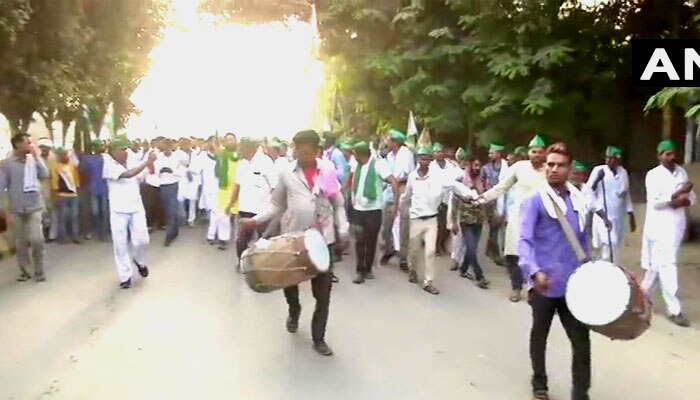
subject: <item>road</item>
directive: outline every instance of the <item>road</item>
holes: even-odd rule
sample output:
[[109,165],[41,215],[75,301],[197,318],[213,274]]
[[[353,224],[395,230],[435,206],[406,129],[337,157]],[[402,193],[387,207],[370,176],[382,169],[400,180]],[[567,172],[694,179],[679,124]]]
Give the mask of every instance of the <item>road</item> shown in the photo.
[[[360,286],[352,284],[351,259],[339,266],[340,284],[334,287],[327,340],[337,354],[327,359],[316,354],[310,346],[309,325],[313,302],[308,284],[302,287],[303,312],[299,333],[289,335],[284,328],[286,309],[282,293],[258,294],[251,291],[233,268],[233,251],[220,252],[204,243],[201,228],[184,230],[180,240],[169,248],[163,248],[160,233],[155,236],[150,254],[151,276],[145,280],[136,278],[133,289],[118,290],[109,243],[55,246],[47,248],[47,283],[15,283],[16,271],[13,258],[0,263],[0,399],[261,399],[363,399],[430,400],[457,399],[504,400],[530,398],[528,349],[529,309],[525,303],[508,303],[505,271],[500,267],[486,266],[486,272],[495,285],[485,292],[449,271],[443,259],[437,284],[443,293],[434,297],[411,285],[395,266],[379,268],[376,279]],[[594,384],[591,395],[595,400],[696,399],[700,389],[700,333],[695,329],[682,330],[657,317],[651,330],[634,342],[612,342],[598,335],[593,336]],[[548,361],[552,396],[567,400],[570,386],[569,345],[557,321],[550,338]]]

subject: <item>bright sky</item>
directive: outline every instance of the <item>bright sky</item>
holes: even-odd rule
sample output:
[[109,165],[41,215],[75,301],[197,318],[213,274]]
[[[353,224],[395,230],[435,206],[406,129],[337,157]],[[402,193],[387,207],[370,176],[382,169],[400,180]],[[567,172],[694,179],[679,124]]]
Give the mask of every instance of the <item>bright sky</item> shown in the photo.
[[130,137],[152,137],[158,135],[176,137],[192,135],[206,137],[217,131],[221,134],[231,131],[240,136],[289,138],[297,131],[310,128],[320,129],[323,123],[319,113],[319,92],[324,81],[323,64],[313,56],[315,28],[306,21],[277,22],[261,25],[215,24],[210,16],[206,17],[196,15],[198,0],[174,0],[176,27],[167,27],[162,43],[152,52],[152,67],[132,97],[132,101],[143,113],[139,116],[132,116],[126,129]]

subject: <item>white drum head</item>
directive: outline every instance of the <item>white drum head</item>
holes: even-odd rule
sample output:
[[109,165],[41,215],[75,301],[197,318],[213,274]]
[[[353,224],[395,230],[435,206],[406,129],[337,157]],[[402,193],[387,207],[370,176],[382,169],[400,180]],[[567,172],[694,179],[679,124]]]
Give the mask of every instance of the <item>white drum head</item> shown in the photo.
[[626,310],[630,300],[631,290],[628,279],[624,272],[614,264],[604,261],[597,261],[584,264],[571,276],[567,284],[566,299],[568,307],[575,318],[583,323],[593,326],[600,326],[608,324],[618,319]]
[[322,234],[317,229],[309,229],[304,232],[304,245],[308,253],[309,258],[316,268],[321,272],[328,272],[330,265],[330,253],[326,242]]

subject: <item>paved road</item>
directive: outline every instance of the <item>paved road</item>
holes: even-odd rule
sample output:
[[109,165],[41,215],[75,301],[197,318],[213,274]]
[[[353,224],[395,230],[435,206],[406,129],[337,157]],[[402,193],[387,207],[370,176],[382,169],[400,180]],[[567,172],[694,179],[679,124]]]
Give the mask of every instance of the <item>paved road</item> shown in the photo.
[[[254,294],[233,270],[233,251],[222,253],[202,243],[200,229],[187,230],[172,248],[161,248],[162,238],[156,235],[151,253],[152,276],[124,292],[117,288],[109,244],[51,246],[48,250],[48,282],[42,285],[14,283],[16,272],[12,259],[0,263],[0,399],[250,399],[261,400],[318,399],[447,400],[451,399],[508,400],[529,398],[529,364],[527,351],[529,312],[527,305],[508,303],[504,271],[498,267],[486,268],[496,286],[484,292],[442,268],[438,284],[444,293],[435,297],[406,282],[406,276],[393,267],[379,269],[376,280],[361,286],[352,285],[350,262],[340,266],[341,283],[334,288],[328,338],[337,355],[327,359],[314,354],[308,338],[312,300],[308,284],[302,290],[304,308],[300,332],[293,335],[284,331],[285,307],[281,293]],[[594,383],[593,400],[696,399],[700,388],[700,332],[680,329],[659,318],[652,330],[635,342],[619,343],[593,336]],[[568,399],[570,350],[558,322],[550,339],[549,366],[552,394],[558,399]]]

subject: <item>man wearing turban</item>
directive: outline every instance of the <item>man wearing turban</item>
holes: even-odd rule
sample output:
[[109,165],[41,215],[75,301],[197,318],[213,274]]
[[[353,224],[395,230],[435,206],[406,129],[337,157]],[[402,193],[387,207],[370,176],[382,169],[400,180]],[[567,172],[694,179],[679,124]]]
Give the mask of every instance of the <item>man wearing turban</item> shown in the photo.
[[659,281],[666,306],[668,317],[674,323],[683,327],[689,327],[689,322],[682,312],[680,302],[677,295],[678,289],[678,280],[677,261],[679,250],[686,230],[686,208],[696,204],[696,194],[685,170],[675,162],[675,145],[672,141],[666,140],[658,144],[657,151],[659,165],[648,172],[645,179],[647,198],[647,211],[643,235],[641,262],[646,272],[642,285],[643,289],[650,293]]

